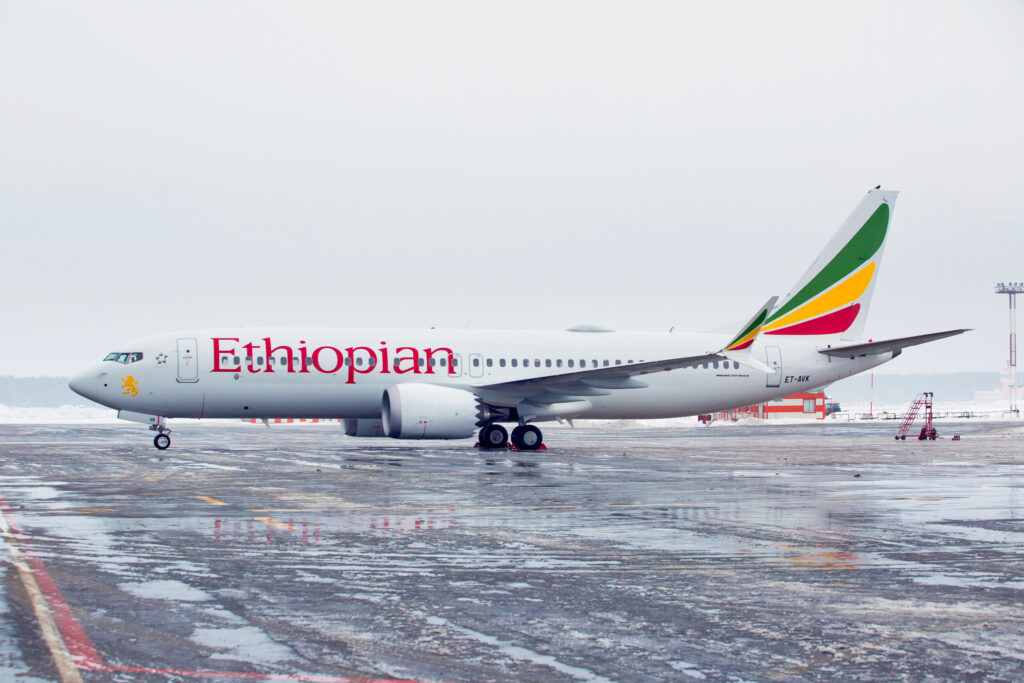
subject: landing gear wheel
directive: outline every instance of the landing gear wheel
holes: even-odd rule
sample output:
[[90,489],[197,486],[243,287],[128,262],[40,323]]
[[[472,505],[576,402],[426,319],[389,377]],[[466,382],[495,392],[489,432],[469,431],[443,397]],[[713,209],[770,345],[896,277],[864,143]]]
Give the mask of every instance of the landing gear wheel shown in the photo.
[[541,430],[535,426],[531,425],[522,425],[515,428],[512,433],[511,438],[512,442],[518,449],[526,451],[538,450],[543,443],[543,438]]
[[484,427],[480,432],[480,436],[479,441],[482,448],[489,449],[501,449],[507,446],[509,438],[507,430],[499,424],[491,424]]
[[166,434],[162,433],[155,436],[153,441],[156,448],[160,450],[166,450],[170,445],[170,437]]

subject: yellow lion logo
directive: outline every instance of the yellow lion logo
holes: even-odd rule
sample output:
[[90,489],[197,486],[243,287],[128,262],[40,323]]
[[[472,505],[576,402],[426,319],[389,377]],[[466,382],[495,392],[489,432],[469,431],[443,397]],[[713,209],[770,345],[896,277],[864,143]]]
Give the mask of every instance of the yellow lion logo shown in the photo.
[[139,394],[139,386],[138,382],[132,374],[121,378],[122,386],[122,394],[135,397]]

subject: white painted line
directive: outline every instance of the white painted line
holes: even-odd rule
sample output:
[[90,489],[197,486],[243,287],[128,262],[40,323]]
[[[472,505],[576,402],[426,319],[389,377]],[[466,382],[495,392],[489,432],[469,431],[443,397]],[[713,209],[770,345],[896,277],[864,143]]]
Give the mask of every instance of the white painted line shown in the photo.
[[1,510],[0,511],[0,532],[9,550],[26,592],[32,604],[44,639],[53,659],[62,683],[82,683],[81,675],[73,660],[28,564],[17,544],[17,540]]

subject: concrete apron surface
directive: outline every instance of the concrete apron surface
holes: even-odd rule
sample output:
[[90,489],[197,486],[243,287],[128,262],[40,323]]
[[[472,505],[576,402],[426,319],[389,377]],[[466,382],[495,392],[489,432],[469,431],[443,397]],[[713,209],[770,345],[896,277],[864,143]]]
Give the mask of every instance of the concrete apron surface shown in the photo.
[[548,452],[481,452],[466,442],[418,442],[345,438],[336,425],[183,424],[175,429],[172,449],[158,453],[145,429],[135,425],[0,425],[0,679],[75,681],[184,680],[644,681],[675,680],[1024,679],[1024,429],[1005,422],[939,426],[944,436],[960,431],[963,441],[895,442],[893,424],[629,429],[545,429]]

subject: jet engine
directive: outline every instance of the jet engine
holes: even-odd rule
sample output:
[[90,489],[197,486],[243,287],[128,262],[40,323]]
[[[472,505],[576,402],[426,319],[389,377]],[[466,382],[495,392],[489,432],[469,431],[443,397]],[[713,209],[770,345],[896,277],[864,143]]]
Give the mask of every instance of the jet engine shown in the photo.
[[427,384],[409,383],[389,386],[385,391],[382,400],[382,422],[386,435],[393,438],[408,439],[452,439],[469,437],[476,431],[480,418],[477,398],[466,390]]
[[343,428],[346,436],[365,437],[382,437],[386,436],[381,420],[377,419],[367,419],[345,418],[343,421]]

